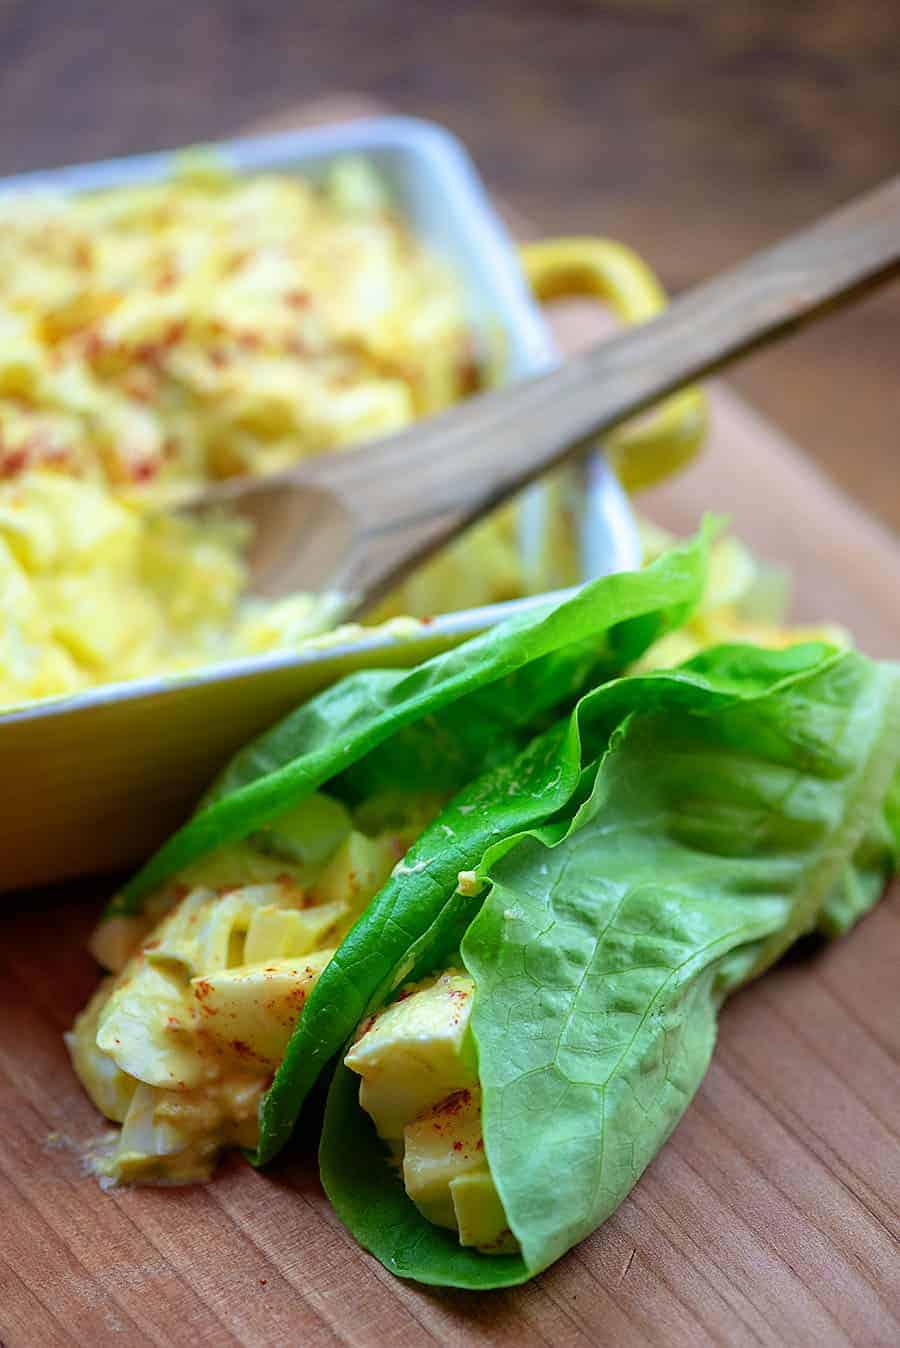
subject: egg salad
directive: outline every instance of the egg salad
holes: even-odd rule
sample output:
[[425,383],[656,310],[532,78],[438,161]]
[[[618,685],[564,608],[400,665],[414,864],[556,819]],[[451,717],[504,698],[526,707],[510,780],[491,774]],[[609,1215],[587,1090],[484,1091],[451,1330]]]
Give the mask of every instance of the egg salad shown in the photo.
[[99,1174],[112,1182],[164,1180],[183,1183],[208,1177],[223,1147],[255,1145],[259,1103],[270,1084],[307,997],[349,927],[385,881],[427,819],[431,804],[425,799],[398,814],[394,806],[356,822],[342,803],[320,792],[241,843],[227,846],[180,874],[149,901],[140,917],[110,918],[98,927],[91,949],[109,973],[66,1037],[74,1067],[96,1107],[122,1130],[93,1161]]
[[458,284],[447,266],[417,242],[392,206],[386,186],[365,162],[339,160],[318,184],[293,174],[235,175],[212,155],[194,154],[167,181],[71,196],[20,192],[0,197],[0,479],[46,467],[120,491],[160,497],[164,488],[283,468],[302,457],[390,431],[450,404],[474,387],[479,376]]
[[426,1220],[456,1232],[461,1244],[500,1254],[517,1248],[492,1179],[484,1147],[481,1123],[481,1096],[474,1043],[468,1026],[475,984],[468,974],[452,968],[403,990],[397,999],[361,1025],[352,1049],[345,1055],[344,1064],[360,1077],[359,1102],[400,1165],[405,1190]]
[[[79,482],[60,474],[40,470],[0,485],[0,709],[35,699],[62,696],[101,684],[156,674],[179,674],[197,667],[272,650],[351,638],[362,630],[357,623],[334,627],[335,606],[328,596],[300,593],[272,602],[249,597],[244,552],[249,538],[244,523],[224,514],[198,521],[184,515],[148,513],[93,483]],[[387,631],[402,634],[416,629],[415,621],[397,618],[384,623]]]
[[[674,667],[713,645],[744,642],[778,650],[806,641],[820,641],[843,647],[852,645],[851,634],[835,623],[822,623],[801,625],[784,622],[790,596],[789,577],[775,566],[758,560],[740,538],[730,533],[721,533],[710,545],[706,580],[703,596],[685,622],[652,644],[631,667],[631,672]],[[675,537],[646,519],[638,519],[645,567],[672,546]]]
[[[16,192],[0,201],[0,708],[141,676],[165,674],[281,648],[294,649],[334,628],[334,604],[307,593],[271,605],[247,597],[247,528],[227,518],[192,525],[160,514],[178,495],[230,476],[275,472],[302,458],[387,433],[456,402],[482,382],[459,284],[449,268],[417,241],[394,208],[384,181],[363,161],[345,158],[315,182],[293,175],[236,176],[211,155],[194,153],[164,182],[71,196]],[[525,591],[514,506],[481,523],[382,604],[372,622],[508,599]]]

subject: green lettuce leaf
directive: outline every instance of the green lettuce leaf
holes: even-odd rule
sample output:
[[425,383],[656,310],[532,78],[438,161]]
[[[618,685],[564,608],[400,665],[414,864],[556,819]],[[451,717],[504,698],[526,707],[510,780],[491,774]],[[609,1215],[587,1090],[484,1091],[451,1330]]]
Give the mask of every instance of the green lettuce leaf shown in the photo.
[[340,1063],[329,1090],[319,1154],[321,1178],[327,1194],[339,1216],[358,1241],[395,1275],[439,1286],[486,1290],[519,1284],[531,1276],[521,1255],[491,1256],[461,1248],[455,1234],[424,1220],[407,1196],[399,1175],[386,1161],[384,1147],[358,1104],[359,1078]]
[[884,810],[884,817],[888,837],[891,841],[894,853],[900,863],[900,771],[899,769],[894,778],[886,799]]
[[312,699],[237,754],[214,785],[196,814],[168,840],[117,896],[111,912],[137,912],[143,899],[184,867],[226,843],[240,840],[416,723],[426,721],[415,741],[399,740],[403,753],[384,748],[380,778],[405,766],[412,780],[423,779],[429,760],[426,741],[440,735],[445,756],[452,759],[451,730],[460,737],[461,748],[442,779],[446,786],[479,770],[471,756],[483,740],[489,758],[539,712],[577,696],[589,674],[620,669],[665,631],[678,624],[700,599],[705,584],[707,547],[715,526],[708,523],[696,540],[670,553],[643,571],[611,575],[586,586],[564,602],[548,602],[410,670],[367,670],[348,676]]
[[857,848],[851,861],[845,868],[823,906],[818,925],[822,934],[832,938],[847,932],[881,898],[887,878],[900,868],[900,772],[898,772],[884,806]]
[[368,1012],[421,967],[433,967],[454,950],[481,904],[481,898],[458,893],[458,873],[477,866],[491,844],[501,837],[519,834],[564,806],[579,782],[580,756],[573,729],[563,722],[539,736],[517,759],[492,769],[458,794],[426,828],[338,948],[309,997],[260,1112],[260,1137],[253,1163],[264,1164],[287,1142],[305,1099],[319,1075]]
[[464,1251],[420,1216],[386,1163],[375,1169],[380,1145],[356,1101],[354,1080],[341,1066],[331,1088],[320,1155],[323,1183],[339,1215],[365,1246],[396,1273],[430,1283],[480,1287],[508,1285],[544,1268],[603,1221],[619,1204],[671,1132],[700,1083],[713,1049],[718,1009],[728,992],[766,969],[799,936],[815,928],[852,872],[860,879],[852,913],[876,897],[896,859],[885,820],[896,818],[892,788],[900,757],[900,671],[857,655],[812,646],[776,653],[733,647],[705,653],[682,671],[619,680],[586,695],[558,743],[570,753],[577,739],[580,763],[567,763],[569,778],[580,777],[568,826],[558,816],[516,838],[508,834],[487,850],[479,869],[493,884],[464,939],[461,951],[477,986],[471,1021],[478,1048],[487,1156],[510,1222],[522,1248],[521,1262]]
[[[477,866],[493,843],[537,826],[568,805],[576,794],[585,762],[577,720],[557,722],[514,757],[508,756],[464,787],[424,832],[345,938],[313,989],[261,1108],[259,1143],[250,1158],[257,1165],[268,1163],[287,1142],[310,1088],[368,1010],[380,1003],[400,983],[454,950],[481,901],[457,892],[458,873]],[[370,792],[413,779],[425,765],[424,783],[431,786],[441,770],[432,767],[435,742],[452,757],[453,749],[447,726],[457,724],[466,744],[469,779],[477,762],[478,736],[495,749],[494,726],[511,721],[509,684],[499,692],[490,686],[449,709],[453,719],[430,716],[391,739],[360,765],[366,770],[355,782]],[[685,602],[671,580],[644,572],[599,581],[595,602],[601,605],[611,629],[601,644],[615,647],[617,663],[636,640],[633,623],[640,624],[642,643]],[[697,579],[694,568],[703,558],[703,543],[696,544],[688,570],[682,555],[676,567],[693,598]],[[532,695],[540,680],[532,671],[526,681],[530,721],[547,700]]]

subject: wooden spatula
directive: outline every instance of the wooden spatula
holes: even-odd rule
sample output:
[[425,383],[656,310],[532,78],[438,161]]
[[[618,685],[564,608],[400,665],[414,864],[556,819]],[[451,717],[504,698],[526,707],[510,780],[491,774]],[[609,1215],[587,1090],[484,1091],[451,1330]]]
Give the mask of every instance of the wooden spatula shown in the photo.
[[655,320],[582,352],[547,374],[481,395],[452,410],[358,450],[314,456],[277,478],[237,480],[212,488],[190,502],[191,510],[225,503],[253,522],[255,540],[250,557],[253,593],[273,597],[299,590],[326,590],[343,595],[346,616],[363,609],[407,571],[481,515],[597,435],[690,380],[714,370],[883,281],[900,267],[900,176],[679,298]]

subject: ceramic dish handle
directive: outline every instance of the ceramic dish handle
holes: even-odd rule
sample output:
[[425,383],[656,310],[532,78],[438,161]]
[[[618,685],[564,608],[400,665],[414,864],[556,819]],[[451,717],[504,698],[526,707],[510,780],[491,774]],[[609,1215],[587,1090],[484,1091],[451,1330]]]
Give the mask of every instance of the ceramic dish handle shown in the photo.
[[[639,324],[657,315],[668,303],[667,295],[654,273],[633,250],[610,239],[586,236],[546,240],[522,246],[520,254],[523,269],[536,298],[543,303],[572,298],[595,298],[610,309],[625,325]],[[604,451],[623,485],[630,491],[647,487],[679,470],[694,456],[705,434],[707,419],[705,398],[698,388],[690,387],[668,397],[638,419],[610,432],[604,439]]]

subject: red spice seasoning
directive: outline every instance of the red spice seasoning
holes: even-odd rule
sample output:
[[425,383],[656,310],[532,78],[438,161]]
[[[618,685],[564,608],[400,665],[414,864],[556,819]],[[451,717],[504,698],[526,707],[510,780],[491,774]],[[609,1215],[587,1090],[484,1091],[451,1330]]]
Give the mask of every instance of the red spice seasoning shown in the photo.
[[159,461],[153,459],[145,458],[136,462],[131,466],[130,473],[131,478],[136,482],[146,482],[151,480],[157,476],[160,470],[160,465]]
[[0,476],[9,477],[17,475],[25,469],[29,457],[24,449],[7,452],[0,460]]

